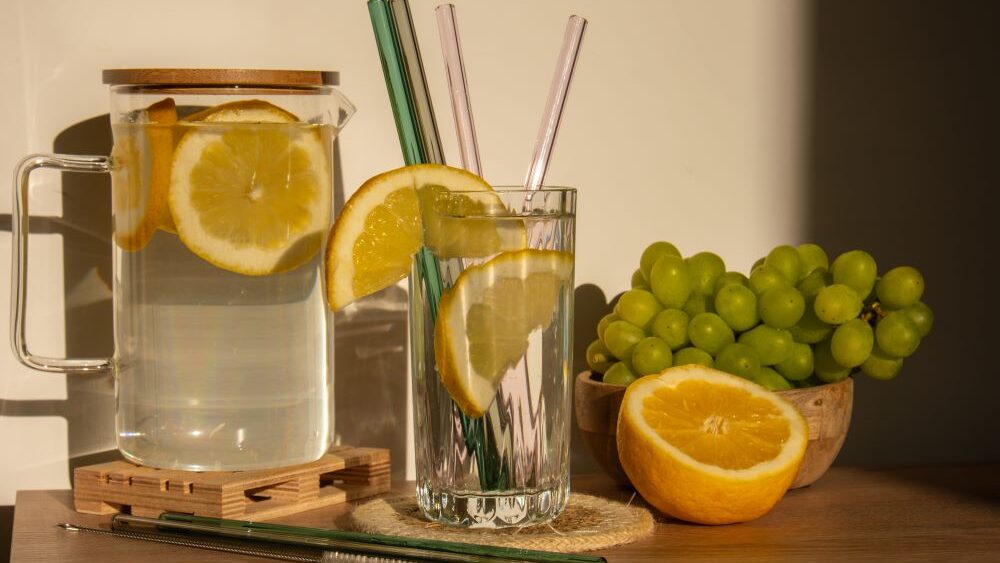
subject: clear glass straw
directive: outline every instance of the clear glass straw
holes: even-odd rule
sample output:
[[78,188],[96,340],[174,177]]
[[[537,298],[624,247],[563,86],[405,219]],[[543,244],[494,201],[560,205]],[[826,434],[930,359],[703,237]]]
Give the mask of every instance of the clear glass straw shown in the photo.
[[[389,95],[406,164],[431,163],[443,163],[443,156],[434,117],[408,3],[404,0],[367,0],[368,7]],[[461,421],[467,447],[475,452],[482,491],[497,490],[506,488],[506,480],[500,464],[499,453],[486,442],[485,430],[482,419],[469,419],[462,413]],[[437,306],[443,289],[437,264],[431,252],[425,246],[418,251],[418,265],[424,272],[426,297],[433,317],[436,317]]]
[[448,80],[450,96],[463,167],[473,173],[482,176],[480,159],[469,95],[464,63],[457,27],[457,22],[454,4],[441,4],[436,9],[436,13],[441,46]]
[[433,163],[444,164],[445,162],[431,100],[410,10],[408,0],[389,0],[398,46],[408,81],[411,104],[415,111],[416,127],[421,136],[424,150],[424,163]]
[[525,190],[537,190],[542,186],[557,133],[559,124],[587,23],[585,18],[573,14],[568,21],[561,50],[551,85],[545,111],[537,136],[531,161],[525,181]]

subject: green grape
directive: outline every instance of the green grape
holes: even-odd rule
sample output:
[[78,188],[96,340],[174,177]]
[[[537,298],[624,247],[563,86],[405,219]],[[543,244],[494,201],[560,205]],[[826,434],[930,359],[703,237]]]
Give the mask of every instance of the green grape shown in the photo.
[[807,300],[815,297],[823,288],[827,286],[827,277],[828,273],[826,269],[822,268],[817,268],[801,280],[796,286]]
[[698,314],[706,312],[714,312],[714,305],[711,297],[703,295],[699,293],[693,292],[684,306],[683,311],[687,313],[691,317],[697,316]]
[[803,316],[805,309],[805,303],[804,298],[798,290],[788,285],[782,285],[768,290],[761,295],[758,304],[758,313],[762,321],[770,327],[784,329],[794,326]]
[[735,331],[740,332],[748,330],[759,323],[759,318],[757,310],[757,298],[750,289],[742,285],[729,285],[721,289],[716,295],[714,303],[716,313]]
[[669,255],[681,258],[681,254],[675,246],[668,242],[661,241],[652,243],[643,252],[640,259],[640,270],[647,281],[651,279],[651,272],[654,265],[659,258]]
[[829,268],[829,260],[825,251],[818,245],[811,243],[807,243],[798,246],[796,249],[799,255],[802,266],[802,271],[804,275],[808,275],[817,269],[821,268],[825,270]]
[[751,272],[756,269],[760,266],[764,264],[765,260],[764,256],[755,261],[752,265],[750,270]]
[[610,367],[605,373],[603,378],[603,382],[609,384],[624,386],[628,385],[637,379],[636,375],[632,371],[624,362],[617,362]]
[[876,346],[870,355],[861,366],[861,370],[869,376],[879,380],[889,380],[894,378],[899,372],[903,364],[903,359],[890,356],[881,350]]
[[609,313],[600,319],[597,325],[597,334],[599,339],[604,340],[604,335],[607,328],[612,322],[622,319],[615,313]]
[[716,281],[713,293],[716,294],[724,287],[731,285],[741,285],[749,288],[749,279],[741,273],[733,271],[723,273]]
[[667,309],[662,311],[655,317],[651,326],[651,333],[668,344],[672,350],[678,350],[688,345],[689,341],[688,334],[688,327],[690,319],[689,315],[683,311],[676,309]]
[[814,350],[814,368],[816,376],[824,383],[834,383],[847,378],[850,374],[850,368],[839,365],[832,356],[830,345],[830,340],[825,340],[817,345]]
[[790,355],[783,361],[775,365],[775,369],[788,380],[799,381],[806,379],[814,372],[814,359],[812,347],[807,344],[799,343],[793,343]]
[[933,325],[934,319],[934,312],[925,304],[919,301],[908,307],[902,311],[914,324],[918,330],[921,338],[927,337]]
[[924,279],[920,272],[914,268],[907,266],[892,268],[880,278],[876,285],[876,293],[882,306],[889,309],[901,309],[911,306],[919,301],[924,291]]
[[652,336],[643,339],[634,348],[631,358],[633,368],[636,374],[640,376],[658,373],[672,365],[672,353],[669,345],[659,338]]
[[632,288],[649,289],[649,284],[642,272],[641,269],[638,269],[633,272],[631,279],[630,285]]
[[906,314],[898,311],[894,311],[878,321],[875,330],[875,338],[879,348],[888,355],[898,358],[906,358],[915,352],[920,342],[920,336],[918,328]]
[[690,365],[702,365],[710,368],[714,368],[714,361],[711,355],[703,350],[695,347],[686,347],[673,354],[673,366]]
[[607,348],[600,340],[595,340],[586,348],[586,361],[591,370],[598,373],[603,373],[617,360]]
[[839,325],[858,317],[863,307],[862,301],[851,287],[841,284],[834,284],[820,290],[816,296],[813,308],[817,318],[821,321],[830,324]]
[[766,366],[761,368],[755,375],[749,379],[771,391],[778,391],[792,389],[793,385],[784,377],[776,371]]
[[716,368],[723,371],[748,379],[751,379],[761,368],[760,360],[755,350],[748,345],[737,343],[730,343],[723,348],[716,358]]
[[854,368],[861,365],[871,353],[874,343],[874,336],[872,328],[866,321],[859,319],[854,319],[837,327],[833,334],[830,343],[831,352],[834,359],[841,366]]
[[813,302],[807,299],[805,312],[799,322],[794,326],[788,329],[795,341],[800,343],[811,344],[815,344],[829,337],[832,332],[834,327],[818,319],[814,310]]
[[853,250],[840,255],[834,261],[831,268],[834,283],[846,285],[854,289],[860,299],[864,300],[871,292],[875,284],[877,273],[877,266],[873,257],[866,252],[859,250]]
[[614,311],[620,318],[633,324],[643,329],[647,329],[656,315],[663,309],[656,297],[651,293],[643,289],[631,289],[623,294],[616,303]]
[[693,317],[690,322],[688,328],[689,338],[695,346],[713,355],[718,354],[728,344],[735,342],[735,337],[732,330],[721,317],[716,314],[706,312]]
[[756,351],[762,365],[768,366],[777,364],[787,359],[791,353],[795,343],[789,331],[773,328],[766,325],[760,325],[740,335],[738,342],[749,346]]
[[773,249],[765,258],[764,265],[769,266],[777,270],[791,283],[797,283],[803,275],[801,260],[798,252],[794,247],[787,245],[781,245]]
[[636,344],[647,336],[642,329],[624,320],[613,321],[607,328],[603,342],[614,356],[621,359],[630,358],[633,350]]
[[693,291],[694,285],[689,266],[682,258],[666,254],[656,261],[648,277],[653,293],[665,308],[682,308]]
[[760,296],[765,292],[770,289],[784,285],[788,285],[790,283],[779,270],[765,264],[752,269],[749,279],[749,285],[756,295]]
[[704,295],[712,295],[716,281],[725,271],[725,264],[721,257],[713,253],[707,252],[700,252],[686,259],[692,276],[694,284],[694,290]]

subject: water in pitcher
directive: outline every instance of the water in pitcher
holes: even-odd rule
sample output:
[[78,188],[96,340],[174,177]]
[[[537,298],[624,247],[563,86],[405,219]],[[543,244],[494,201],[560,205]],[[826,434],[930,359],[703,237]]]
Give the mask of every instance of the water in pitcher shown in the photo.
[[[569,444],[573,281],[572,277],[573,217],[562,213],[524,218],[491,218],[501,231],[503,221],[515,221],[529,233],[529,248],[559,251],[568,262],[551,303],[543,304],[552,316],[526,335],[527,345],[522,356],[499,376],[500,383],[481,418],[464,416],[437,371],[442,361],[434,339],[442,336],[441,330],[434,330],[435,317],[426,290],[427,269],[417,257],[411,277],[411,318],[414,343],[414,395],[418,505],[430,519],[450,524],[477,527],[519,526],[548,520],[561,512],[569,496]],[[515,271],[531,267],[522,250],[475,259],[459,258],[440,259],[428,251],[429,259],[437,269],[445,295],[479,267],[509,261]],[[501,314],[519,315],[521,303],[532,303],[530,296],[520,294]],[[495,278],[503,274],[498,269],[484,276]],[[502,346],[499,336],[486,346]]]
[[[113,178],[116,230],[115,276],[117,426],[119,447],[128,458],[143,465],[190,470],[246,470],[309,462],[318,458],[328,449],[332,434],[332,318],[324,302],[322,251],[330,220],[329,132],[320,126],[297,123],[181,124],[171,125],[132,124],[115,127],[117,171]],[[169,152],[157,147],[158,142],[172,147]],[[142,147],[129,153],[130,144]]]

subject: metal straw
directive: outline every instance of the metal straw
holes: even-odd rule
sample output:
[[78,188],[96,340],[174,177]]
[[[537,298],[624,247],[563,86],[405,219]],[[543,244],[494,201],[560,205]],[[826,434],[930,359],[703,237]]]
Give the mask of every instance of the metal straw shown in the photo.
[[[56,526],[71,532],[81,532],[125,539],[139,540],[185,547],[217,551],[237,555],[241,555],[304,563],[322,563],[336,561],[352,561],[358,563],[377,560],[353,554],[339,554],[332,552],[319,552],[314,550],[310,552],[294,553],[288,548],[276,548],[268,546],[258,547],[200,538],[180,537],[160,533],[103,529],[93,528],[66,523],[61,523]],[[378,561],[389,561],[379,557]]]
[[509,563],[519,560],[480,553],[455,553],[421,547],[381,544],[371,542],[364,539],[334,537],[283,532],[257,528],[236,527],[139,517],[119,514],[113,517],[112,526],[115,530],[136,525],[146,526],[222,537],[264,542],[299,547],[306,547],[338,552],[344,552],[369,557],[384,557],[411,560],[436,561],[450,563]]
[[457,28],[457,22],[454,4],[443,4],[436,8],[437,21],[443,56],[448,79],[450,96],[456,131],[462,159],[463,168],[475,174],[482,176],[480,159],[466,76],[463,56]]
[[607,561],[602,557],[483,545],[427,539],[364,533],[345,530],[314,528],[264,522],[252,522],[175,513],[162,513],[159,520],[177,522],[203,524],[219,527],[259,530],[277,533],[355,541],[363,543],[410,548],[421,548],[429,550],[476,556],[489,556],[508,561],[520,561],[538,563],[603,563]]
[[531,161],[525,181],[525,189],[535,191],[542,186],[558,130],[559,124],[587,23],[586,19],[573,14],[568,21],[560,54],[549,92],[546,108],[537,136]]

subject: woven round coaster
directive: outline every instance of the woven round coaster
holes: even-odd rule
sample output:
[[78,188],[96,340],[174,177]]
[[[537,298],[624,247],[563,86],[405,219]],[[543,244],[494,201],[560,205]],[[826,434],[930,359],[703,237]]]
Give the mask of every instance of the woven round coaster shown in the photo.
[[373,500],[355,508],[351,516],[354,529],[369,533],[517,548],[562,552],[575,552],[599,549],[633,542],[653,532],[655,519],[643,508],[584,494],[573,493],[563,513],[550,523],[518,528],[488,529],[472,529],[449,526],[427,521],[422,515],[413,495]]

